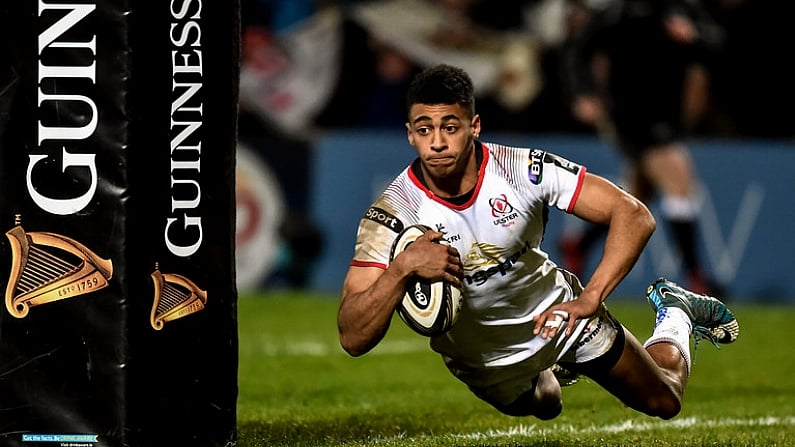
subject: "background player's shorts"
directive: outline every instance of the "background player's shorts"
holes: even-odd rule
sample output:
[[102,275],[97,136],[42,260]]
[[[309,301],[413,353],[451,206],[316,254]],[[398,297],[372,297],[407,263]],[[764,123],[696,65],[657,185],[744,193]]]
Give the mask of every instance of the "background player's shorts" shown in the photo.
[[665,121],[647,122],[634,122],[637,120],[633,120],[629,122],[615,124],[616,142],[618,147],[623,154],[630,159],[635,160],[640,160],[647,150],[652,147],[671,144],[682,140],[683,134],[681,127],[675,123]]

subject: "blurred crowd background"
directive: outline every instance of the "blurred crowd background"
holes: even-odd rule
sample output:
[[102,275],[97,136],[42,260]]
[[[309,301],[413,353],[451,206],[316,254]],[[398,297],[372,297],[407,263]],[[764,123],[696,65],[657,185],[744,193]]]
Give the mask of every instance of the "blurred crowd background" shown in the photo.
[[[536,133],[596,134],[599,130],[577,119],[572,112],[571,66],[565,63],[572,40],[590,16],[618,2],[643,5],[641,0],[242,0],[242,59],[240,85],[240,143],[261,158],[275,177],[284,196],[283,215],[278,224],[278,237],[284,248],[276,258],[271,282],[296,287],[306,286],[306,269],[323,245],[323,235],[307,216],[309,196],[307,186],[314,139],[323,132],[344,129],[381,129],[402,132],[405,121],[404,93],[412,76],[427,65],[446,62],[466,69],[474,80],[479,108],[486,131]],[[646,2],[664,8],[697,10],[714,38],[708,56],[701,59],[705,75],[684,90],[694,99],[695,112],[682,111],[691,137],[773,139],[792,139],[795,133],[795,65],[790,61],[795,40],[795,2],[781,0],[658,0]],[[654,90],[654,79],[629,79]]]
[[[622,0],[311,0],[243,0],[243,83],[241,102],[244,110],[257,116],[264,131],[302,133],[314,128],[403,126],[404,120],[403,92],[409,79],[420,68],[434,62],[458,63],[470,69],[481,94],[480,109],[490,128],[528,132],[589,131],[570,117],[559,56],[583,8],[602,8],[609,3]],[[694,133],[727,136],[790,137],[794,135],[795,65],[790,61],[795,40],[795,2],[776,0],[701,0],[701,7],[708,12],[724,33],[723,43],[710,66],[712,78],[709,112],[693,128]]]

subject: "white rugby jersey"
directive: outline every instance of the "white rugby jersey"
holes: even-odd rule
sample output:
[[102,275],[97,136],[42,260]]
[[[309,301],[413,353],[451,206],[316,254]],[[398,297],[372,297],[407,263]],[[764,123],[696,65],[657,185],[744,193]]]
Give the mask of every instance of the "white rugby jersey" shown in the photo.
[[[462,309],[457,322],[445,335],[431,338],[431,348],[458,365],[474,368],[509,365],[525,360],[544,348],[550,341],[533,335],[532,317],[553,304],[574,299],[574,294],[564,275],[541,248],[548,205],[570,213],[583,183],[585,168],[553,154],[537,149],[509,147],[491,143],[483,143],[483,159],[479,168],[478,182],[471,197],[466,203],[457,206],[438,197],[422,184],[410,167],[397,176],[360,220],[352,265],[387,268],[392,243],[402,229],[413,224],[423,224],[442,232],[461,255],[465,271]],[[576,340],[583,325],[579,324],[571,338],[559,336],[551,340],[562,345],[553,350],[559,354]]]

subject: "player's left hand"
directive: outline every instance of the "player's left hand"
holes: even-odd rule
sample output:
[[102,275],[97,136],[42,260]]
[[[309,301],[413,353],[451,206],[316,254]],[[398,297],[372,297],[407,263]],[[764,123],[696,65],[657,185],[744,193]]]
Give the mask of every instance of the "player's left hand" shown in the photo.
[[543,338],[550,338],[555,336],[561,329],[565,330],[565,335],[571,335],[575,323],[578,319],[589,318],[595,314],[600,304],[599,300],[591,300],[582,295],[578,299],[554,305],[533,318],[535,325],[534,334],[539,335]]

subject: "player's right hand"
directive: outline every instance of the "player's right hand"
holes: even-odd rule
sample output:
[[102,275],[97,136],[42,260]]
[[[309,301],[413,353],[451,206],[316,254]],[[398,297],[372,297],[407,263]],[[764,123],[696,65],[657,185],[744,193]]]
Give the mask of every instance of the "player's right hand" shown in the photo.
[[447,244],[437,243],[445,236],[441,232],[430,230],[417,239],[400,255],[401,259],[414,275],[431,280],[442,280],[449,281],[457,287],[461,286],[464,270],[460,255],[456,248]]

